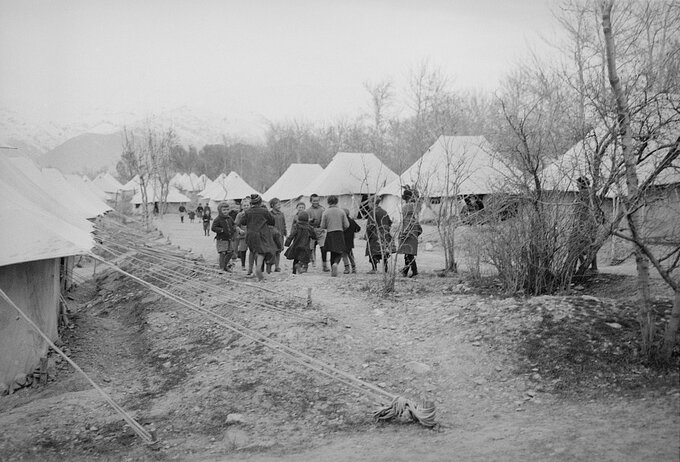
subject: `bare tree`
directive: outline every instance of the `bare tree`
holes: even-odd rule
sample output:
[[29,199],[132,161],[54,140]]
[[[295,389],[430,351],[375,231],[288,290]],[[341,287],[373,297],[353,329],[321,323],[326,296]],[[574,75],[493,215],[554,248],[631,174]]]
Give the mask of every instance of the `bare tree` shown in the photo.
[[[643,206],[647,197],[647,190],[664,170],[672,166],[680,154],[680,138],[676,132],[669,145],[665,146],[665,154],[642,185],[638,176],[642,162],[660,152],[654,149],[648,150],[650,137],[635,140],[633,114],[645,114],[642,125],[646,129],[651,125],[658,137],[664,126],[673,125],[677,131],[680,126],[680,121],[676,94],[671,94],[670,98],[660,98],[671,89],[677,91],[679,87],[677,74],[674,79],[663,71],[668,67],[662,65],[662,72],[651,73],[646,67],[654,63],[656,56],[654,52],[655,37],[647,45],[647,53],[634,56],[642,59],[626,63],[622,67],[628,78],[624,80],[620,75],[613,18],[614,0],[606,0],[601,3],[602,24],[609,81],[615,100],[617,127],[626,188],[622,211],[628,226],[627,232],[616,234],[634,243],[634,252],[638,277],[639,315],[641,326],[643,355],[653,357],[656,325],[656,315],[651,305],[649,282],[650,273],[649,266],[650,259],[661,276],[675,292],[673,312],[667,327],[661,356],[668,360],[674,345],[680,317],[680,281],[673,279],[671,274],[677,267],[680,250],[679,246],[658,258],[645,240]],[[660,11],[649,4],[635,15],[637,19],[645,19],[642,26],[636,28],[630,38],[639,39],[654,37],[661,32],[664,38],[667,30],[676,31],[680,21],[676,5],[662,5]],[[636,95],[624,86],[637,88],[646,97],[643,106],[632,109],[628,99]],[[661,29],[649,26],[657,23],[657,14],[663,17]],[[670,102],[670,107],[658,106],[659,101]],[[649,111],[650,106],[654,109],[661,109],[654,114]],[[677,64],[677,56],[671,63]],[[670,262],[666,267],[662,262]]]

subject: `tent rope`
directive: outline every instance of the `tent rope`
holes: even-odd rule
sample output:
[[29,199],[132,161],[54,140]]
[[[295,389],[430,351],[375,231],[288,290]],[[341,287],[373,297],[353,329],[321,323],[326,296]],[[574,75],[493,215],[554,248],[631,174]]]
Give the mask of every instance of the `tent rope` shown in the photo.
[[53,343],[50,339],[11,299],[1,288],[0,290],[0,296],[15,309],[24,320],[46,341],[49,346],[61,356],[77,371],[85,377],[85,378],[95,389],[122,417],[130,426],[137,435],[146,443],[154,443],[155,439],[152,435],[118,404],[99,386],[72,360],[58,347]]
[[395,395],[372,384],[299,351],[271,339],[257,332],[187,300],[138,277],[97,255],[92,253],[92,257],[109,266],[114,270],[134,280],[154,292],[178,303],[197,313],[207,317],[217,324],[254,341],[309,369],[327,377],[363,392],[368,392],[377,397],[382,401],[386,398],[390,400],[390,404],[376,412],[373,416],[378,420],[390,420],[396,418],[409,418],[428,427],[434,426],[435,407],[431,402],[412,402],[402,397]]

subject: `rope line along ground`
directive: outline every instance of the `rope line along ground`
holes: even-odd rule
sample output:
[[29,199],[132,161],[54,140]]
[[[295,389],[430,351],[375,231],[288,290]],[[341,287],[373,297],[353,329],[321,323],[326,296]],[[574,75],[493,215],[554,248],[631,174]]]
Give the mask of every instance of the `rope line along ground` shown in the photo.
[[[199,280],[181,272],[162,265],[149,262],[136,257],[132,252],[123,254],[99,243],[96,247],[116,257],[114,262],[120,264],[126,261],[132,266],[143,271],[148,271],[146,277],[167,285],[177,291],[182,290],[195,290],[194,296],[213,296],[210,302],[221,302],[235,308],[242,308],[242,306],[236,305],[235,302],[262,308],[284,316],[292,316],[311,323],[325,322],[325,320],[303,315],[254,298],[239,294],[220,287],[214,283]],[[185,284],[179,287],[177,283]]]
[[114,270],[134,280],[154,292],[178,303],[208,318],[217,324],[254,341],[311,370],[362,392],[371,394],[384,404],[386,399],[390,399],[389,404],[375,413],[374,417],[379,420],[390,420],[396,418],[409,418],[428,427],[434,426],[435,408],[433,403],[427,402],[412,402],[405,398],[395,395],[372,384],[359,379],[351,374],[347,373],[308,355],[269,338],[245,326],[228,319],[223,316],[172,293],[138,277],[97,255],[92,254],[92,257],[109,266]]

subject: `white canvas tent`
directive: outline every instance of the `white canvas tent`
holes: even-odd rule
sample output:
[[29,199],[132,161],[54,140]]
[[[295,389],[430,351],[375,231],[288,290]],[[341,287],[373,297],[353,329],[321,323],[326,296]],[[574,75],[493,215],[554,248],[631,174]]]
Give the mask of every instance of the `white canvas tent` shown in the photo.
[[212,182],[208,176],[204,174],[202,174],[199,178],[199,184],[195,187],[195,191],[202,191],[206,189]]
[[312,164],[292,163],[281,176],[266,192],[262,194],[263,200],[268,201],[273,198],[276,197],[282,201],[289,201],[300,196],[300,190],[301,186],[310,184],[323,172],[323,168],[318,164]]
[[211,208],[215,208],[219,202],[227,200],[238,200],[242,199],[246,196],[260,193],[243,180],[236,172],[232,171],[227,175],[218,177],[209,188],[201,192],[201,196],[210,201]]
[[58,194],[63,200],[67,201],[70,206],[82,210],[85,218],[93,218],[103,214],[111,210],[109,206],[97,199],[92,198],[89,194],[80,192],[72,185],[67,181],[59,170],[55,168],[42,168],[42,175],[50,182],[51,190]]
[[[53,341],[57,338],[57,323],[61,285],[72,265],[73,256],[89,252],[93,244],[91,222],[82,217],[96,213],[85,203],[75,204],[76,200],[66,186],[55,179],[54,171],[44,175],[33,162],[24,158],[0,158],[0,195],[3,199],[3,205],[0,209],[0,219],[3,224],[3,237],[0,241],[0,287],[17,306]],[[10,304],[0,299],[0,384],[10,387],[18,374],[31,374],[47,350],[47,343],[28,326]]]
[[123,189],[124,189],[123,185],[111,175],[107,172],[101,173],[91,181],[103,191],[110,194],[114,194]]
[[427,207],[421,212],[421,218],[427,219],[432,217],[435,212],[427,209],[431,204],[445,200],[456,200],[467,195],[487,195],[498,191],[498,187],[503,181],[508,172],[504,164],[497,159],[489,142],[482,136],[440,136],[428,150],[396,179],[377,192],[382,198],[382,207],[396,220],[401,212],[401,195],[403,186],[408,185],[417,189],[422,198],[430,199],[424,203]]
[[139,191],[140,185],[140,177],[137,173],[133,178],[128,181],[124,186],[123,184],[123,191],[135,193]]
[[[167,197],[165,201],[168,207],[167,212],[173,213],[178,211],[179,205],[189,203],[190,199],[179,191],[174,186],[169,186]],[[156,202],[161,202],[162,198],[160,185],[152,183],[145,186],[147,203],[152,204]],[[140,206],[143,202],[142,194],[141,190],[135,194],[131,200],[131,204],[135,205],[135,210],[141,211]]]
[[317,178],[306,187],[301,188],[300,195],[306,198],[315,193],[324,198],[335,194],[339,200],[339,207],[349,209],[352,216],[358,212],[362,202],[370,195],[375,194],[387,184],[395,180],[398,176],[384,164],[373,153],[351,153],[339,152],[333,158],[329,164]]
[[[611,132],[602,126],[590,132],[583,140],[578,142],[551,164],[546,167],[543,172],[543,188],[547,190],[577,192],[578,188],[577,180],[582,177],[591,181],[594,176],[594,154],[600,145],[607,143],[608,145],[599,168],[599,173],[605,182],[615,173],[614,186],[606,197],[613,197],[618,194],[625,194],[627,190],[623,176],[623,160],[620,147],[615,143],[610,142]],[[667,153],[665,149],[656,149],[654,142],[650,142],[647,151],[654,154],[645,157],[636,167],[640,184],[644,183],[656,169]],[[676,159],[669,168],[662,170],[654,184],[660,186],[680,183],[680,161]]]

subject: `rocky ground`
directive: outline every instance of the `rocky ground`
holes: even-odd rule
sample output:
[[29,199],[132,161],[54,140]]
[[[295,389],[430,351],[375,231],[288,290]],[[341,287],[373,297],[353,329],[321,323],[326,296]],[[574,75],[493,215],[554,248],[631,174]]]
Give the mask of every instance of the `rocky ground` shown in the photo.
[[[331,278],[316,267],[306,274],[271,273],[265,287],[288,295],[279,297],[260,291],[258,297],[278,309],[252,305],[234,289],[236,303],[223,303],[206,293],[197,297],[188,287],[173,288],[224,316],[395,394],[436,402],[438,426],[432,429],[409,423],[375,423],[371,417],[378,404],[373,396],[304,368],[246,337],[225,329],[210,319],[154,293],[118,273],[99,270],[95,278],[82,283],[70,296],[71,324],[61,335],[67,351],[119,404],[159,437],[156,446],[146,446],[80,376],[62,361],[47,386],[23,389],[0,399],[0,460],[368,460],[612,460],[679,460],[680,396],[677,371],[644,366],[636,357],[636,328],[630,276],[604,274],[566,296],[511,298],[499,294],[492,283],[478,287],[460,277],[437,277],[442,258],[435,248],[418,256],[423,274],[416,280],[399,278],[392,296],[381,295],[382,275],[367,275],[362,257],[359,274]],[[174,243],[211,257],[213,240],[200,236],[200,229],[163,223],[165,232]],[[669,308],[660,284],[657,308],[663,317]],[[231,280],[242,285],[250,282],[238,271]],[[303,303],[311,287],[313,306]],[[234,285],[212,280],[223,288]]]

